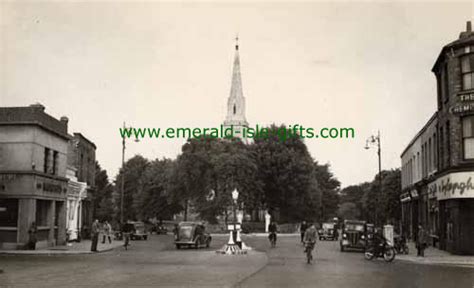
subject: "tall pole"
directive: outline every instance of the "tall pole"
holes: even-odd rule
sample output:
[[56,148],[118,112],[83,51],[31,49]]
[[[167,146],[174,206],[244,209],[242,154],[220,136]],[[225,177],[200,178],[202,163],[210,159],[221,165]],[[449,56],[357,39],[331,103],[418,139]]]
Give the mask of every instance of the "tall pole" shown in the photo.
[[380,131],[379,129],[377,138],[378,140],[378,159],[379,177],[379,190],[380,190],[379,194],[377,198],[377,207],[378,205],[378,200],[380,196],[381,194],[382,196],[382,182],[381,165],[381,144]]
[[[123,136],[122,145],[122,165],[121,189],[121,199],[120,218],[120,224],[123,225],[123,219],[124,201],[124,181],[125,173],[124,169],[125,151],[125,136]],[[124,121],[123,127],[125,130],[125,123]]]

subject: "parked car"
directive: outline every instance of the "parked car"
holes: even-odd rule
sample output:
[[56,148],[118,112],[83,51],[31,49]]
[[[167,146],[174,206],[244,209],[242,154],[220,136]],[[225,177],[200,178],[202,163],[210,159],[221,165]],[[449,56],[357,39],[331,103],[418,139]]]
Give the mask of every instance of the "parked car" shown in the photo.
[[342,229],[342,237],[340,241],[340,249],[342,253],[348,248],[365,250],[366,244],[366,222],[358,220],[345,220]]
[[182,247],[192,247],[196,248],[203,247],[209,248],[212,238],[209,233],[205,233],[205,226],[200,223],[194,222],[181,222],[178,226],[177,233],[175,241],[176,248],[179,249]]
[[156,224],[152,226],[151,229],[150,233],[155,233],[159,235],[160,234],[167,234],[168,231],[164,225],[162,225]]
[[322,225],[322,229],[319,230],[319,239],[322,240],[330,240],[332,241],[337,240],[336,235],[335,223],[323,223]]

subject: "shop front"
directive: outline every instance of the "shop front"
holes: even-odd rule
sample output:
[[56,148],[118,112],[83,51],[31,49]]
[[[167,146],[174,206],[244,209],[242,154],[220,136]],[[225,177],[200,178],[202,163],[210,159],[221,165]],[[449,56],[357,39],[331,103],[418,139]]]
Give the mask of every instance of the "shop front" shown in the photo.
[[448,251],[454,254],[465,255],[474,255],[474,226],[474,172],[456,172],[447,174],[437,179],[429,184],[429,190],[435,193],[438,201],[439,221],[439,238],[440,248]]

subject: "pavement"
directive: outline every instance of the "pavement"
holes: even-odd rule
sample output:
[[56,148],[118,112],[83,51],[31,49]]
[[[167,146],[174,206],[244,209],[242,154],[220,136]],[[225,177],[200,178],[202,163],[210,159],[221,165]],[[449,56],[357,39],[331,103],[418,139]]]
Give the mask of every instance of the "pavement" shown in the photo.
[[453,255],[448,252],[435,248],[431,246],[425,249],[425,256],[421,257],[417,256],[417,252],[416,247],[414,242],[407,243],[409,250],[409,255],[397,255],[396,258],[398,260],[411,262],[419,264],[441,265],[462,266],[467,267],[474,268],[474,256]]
[[80,242],[72,242],[66,245],[57,246],[34,250],[0,250],[0,255],[4,254],[11,255],[48,255],[87,254],[91,254],[109,251],[118,247],[123,246],[123,241],[113,241],[110,245],[107,241],[104,245],[99,241],[97,249],[97,252],[91,252],[91,240],[83,240]]

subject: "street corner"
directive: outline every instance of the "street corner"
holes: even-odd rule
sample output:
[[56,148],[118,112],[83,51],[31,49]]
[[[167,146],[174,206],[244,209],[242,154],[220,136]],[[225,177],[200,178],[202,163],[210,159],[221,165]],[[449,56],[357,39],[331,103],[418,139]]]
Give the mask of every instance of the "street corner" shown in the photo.
[[13,256],[18,255],[42,255],[47,256],[62,255],[97,254],[111,251],[118,248],[123,246],[123,243],[119,242],[114,242],[110,244],[103,244],[98,246],[98,251],[94,252],[90,250],[90,241],[86,241],[74,243],[70,243],[69,245],[56,246],[49,248],[45,249],[31,250],[0,250],[0,255],[9,255]]

